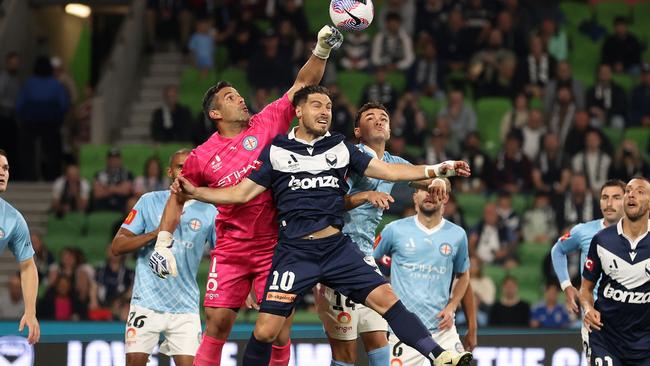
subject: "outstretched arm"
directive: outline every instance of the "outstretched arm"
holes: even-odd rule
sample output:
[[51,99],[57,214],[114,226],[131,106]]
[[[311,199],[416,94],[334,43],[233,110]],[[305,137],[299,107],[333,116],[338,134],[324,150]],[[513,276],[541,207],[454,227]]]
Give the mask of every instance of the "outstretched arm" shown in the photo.
[[223,188],[195,187],[184,177],[180,176],[172,185],[172,192],[182,195],[189,199],[195,199],[203,202],[215,204],[240,204],[248,202],[266,190],[266,187],[259,185],[249,178],[245,179],[238,184],[234,186]]
[[367,202],[371,204],[376,208],[385,209],[389,209],[389,204],[394,202],[393,197],[389,194],[383,192],[371,191],[365,191],[363,192],[359,192],[351,195],[349,194],[344,196],[345,204],[345,210],[348,211],[358,207],[362,205]]
[[120,228],[116,234],[112,242],[111,248],[113,255],[120,255],[132,252],[140,248],[145,246],[152,241],[156,239],[159,231],[159,229],[145,234],[137,235],[125,228]]

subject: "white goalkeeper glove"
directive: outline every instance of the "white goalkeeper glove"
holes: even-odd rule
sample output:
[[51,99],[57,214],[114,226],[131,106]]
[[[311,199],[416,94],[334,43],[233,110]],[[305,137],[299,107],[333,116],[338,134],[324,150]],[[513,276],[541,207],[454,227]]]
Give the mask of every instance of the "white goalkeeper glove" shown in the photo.
[[332,49],[337,49],[341,46],[344,37],[338,29],[334,27],[329,25],[324,25],[318,33],[318,38],[317,43],[313,51],[314,55],[322,59],[327,59],[329,56]]
[[152,271],[161,278],[165,279],[170,274],[174,277],[178,276],[175,258],[171,250],[173,237],[171,233],[166,231],[159,231],[154,250],[149,259],[149,265]]

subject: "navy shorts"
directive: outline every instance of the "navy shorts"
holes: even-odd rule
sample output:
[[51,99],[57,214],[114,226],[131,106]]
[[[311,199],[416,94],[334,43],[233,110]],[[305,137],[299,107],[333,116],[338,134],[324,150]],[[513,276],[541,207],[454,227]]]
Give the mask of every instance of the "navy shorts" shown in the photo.
[[[650,366],[650,353],[646,359],[631,359],[613,346],[608,341],[604,336],[602,332],[593,330],[589,335],[589,347],[590,353],[589,362],[591,366]],[[614,342],[620,342],[620,340],[614,340]]]
[[319,282],[342,293],[356,303],[363,304],[371,291],[387,282],[381,275],[375,272],[376,266],[373,261],[364,261],[364,255],[348,235],[338,234],[326,238],[310,240],[306,239],[283,240],[279,242],[274,254],[272,266],[267,281],[263,300],[260,308],[262,312],[288,317],[293,310],[297,296],[309,291]]

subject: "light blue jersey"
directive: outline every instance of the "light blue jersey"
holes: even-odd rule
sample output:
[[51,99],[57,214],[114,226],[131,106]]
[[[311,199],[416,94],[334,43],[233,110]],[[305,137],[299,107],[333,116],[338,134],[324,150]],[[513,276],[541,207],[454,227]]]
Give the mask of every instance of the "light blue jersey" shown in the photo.
[[[567,255],[573,252],[577,251],[581,252],[580,264],[581,272],[584,265],[589,249],[591,241],[596,233],[605,228],[603,218],[576,225],[567,233],[558,239],[552,250],[552,261],[554,269],[560,283],[570,284],[570,277],[568,272]],[[594,297],[597,294],[598,286],[596,285],[594,292]]]
[[[375,208],[371,204],[366,202],[360,206],[346,212],[344,216],[344,222],[343,233],[349,235],[353,241],[357,244],[363,253],[368,256],[372,255],[376,229],[381,221],[383,214],[383,210]],[[349,195],[366,191],[373,191],[382,192],[390,194],[395,182],[392,182],[353,174],[347,179],[350,186]],[[387,163],[397,163],[410,164],[407,160],[390,154],[385,152],[382,160]],[[375,151],[362,144],[356,145],[363,151],[373,157],[377,157]]]
[[34,253],[27,224],[21,213],[0,197],[0,255],[4,252],[7,246],[18,262],[22,262],[33,257]]
[[[214,224],[217,211],[215,206],[197,201],[188,201],[184,206],[179,225],[173,233],[173,245],[172,250],[177,264],[178,276],[161,279],[149,269],[149,258],[154,249],[155,240],[138,250],[135,281],[131,303],[152,310],[169,313],[199,313],[199,291],[196,279],[197,272],[206,244],[214,247],[216,236]],[[138,201],[121,227],[135,234],[139,235],[157,230],[165,206],[171,191],[157,191],[145,194]]]
[[407,308],[418,316],[431,332],[436,332],[439,321],[436,316],[449,302],[451,286],[455,274],[466,272],[469,268],[469,260],[467,236],[462,228],[444,219],[441,223],[432,229],[428,229],[418,221],[417,216],[412,216],[392,222],[386,226],[380,235],[377,246],[373,255],[377,260],[385,255],[391,256],[391,284],[395,292]]

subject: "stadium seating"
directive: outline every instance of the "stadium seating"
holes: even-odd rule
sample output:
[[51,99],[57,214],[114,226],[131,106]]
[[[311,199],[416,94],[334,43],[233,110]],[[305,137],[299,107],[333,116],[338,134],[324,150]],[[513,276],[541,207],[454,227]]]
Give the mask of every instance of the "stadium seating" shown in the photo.
[[511,101],[506,98],[481,98],[476,103],[476,113],[478,117],[478,130],[482,138],[483,146],[487,153],[493,157],[497,154],[501,147],[500,125],[502,116],[510,109],[512,104]]
[[616,17],[621,17],[630,18],[631,14],[631,9],[628,5],[623,2],[619,1],[603,1],[595,4],[595,12],[596,18],[599,24],[611,31],[613,30],[613,22]]
[[355,71],[342,71],[338,73],[337,82],[341,90],[350,102],[355,106],[359,105],[361,100],[363,90],[368,84],[372,82],[373,78],[372,76],[366,73]]
[[590,5],[581,2],[571,1],[564,1],[559,4],[560,9],[564,16],[565,24],[567,25],[568,31],[573,30],[577,30],[580,25],[583,21],[589,20],[593,15],[593,11]]
[[627,128],[625,131],[625,138],[635,141],[641,153],[646,155],[646,160],[648,160],[648,145],[650,142],[650,128],[646,127],[636,127],[634,128]]
[[464,193],[455,195],[458,205],[462,209],[465,219],[466,225],[470,228],[474,227],[480,220],[482,216],[483,212],[483,205],[490,200],[489,196],[482,194],[474,194]]
[[443,105],[444,105],[444,101],[425,96],[421,96],[419,99],[419,105],[422,109],[427,118],[428,124],[430,129],[434,129],[438,112],[441,110]]

